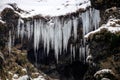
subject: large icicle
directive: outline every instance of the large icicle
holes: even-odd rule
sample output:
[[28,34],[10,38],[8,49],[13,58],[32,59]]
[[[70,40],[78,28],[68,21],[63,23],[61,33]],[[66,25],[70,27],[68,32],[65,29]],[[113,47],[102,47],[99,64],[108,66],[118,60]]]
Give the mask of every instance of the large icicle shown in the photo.
[[68,20],[70,21],[66,21],[64,22],[63,33],[63,47],[65,51],[67,51],[67,47],[68,41],[71,35],[72,25],[72,20]]

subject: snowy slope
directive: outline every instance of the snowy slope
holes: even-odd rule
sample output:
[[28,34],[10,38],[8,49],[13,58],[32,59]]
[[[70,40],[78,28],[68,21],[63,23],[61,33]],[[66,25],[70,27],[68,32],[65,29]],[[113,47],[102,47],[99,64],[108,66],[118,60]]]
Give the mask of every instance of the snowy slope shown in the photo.
[[80,9],[86,9],[86,7],[90,6],[90,1],[88,0],[2,0],[2,2],[0,4],[0,10],[1,12],[3,8],[7,7],[7,5],[5,4],[12,3],[16,3],[18,7],[19,8],[28,12],[29,12],[29,14],[23,13],[21,13],[21,16],[24,17],[28,17],[36,15],[49,16],[57,16],[64,15],[70,13],[75,12]]

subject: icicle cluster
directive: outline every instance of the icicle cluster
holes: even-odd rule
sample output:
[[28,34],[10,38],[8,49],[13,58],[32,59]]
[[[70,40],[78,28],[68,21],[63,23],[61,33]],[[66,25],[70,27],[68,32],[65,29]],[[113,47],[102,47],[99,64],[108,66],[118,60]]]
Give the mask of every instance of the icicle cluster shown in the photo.
[[87,34],[87,33],[96,29],[99,27],[100,17],[100,15],[99,10],[98,10],[91,8],[90,9],[83,13],[82,12],[82,16],[83,30],[83,35]]
[[19,36],[22,38],[26,36],[28,37],[28,39],[32,38],[32,34],[34,37],[34,49],[36,53],[39,48],[39,44],[42,43],[43,43],[44,47],[45,52],[46,51],[46,49],[48,54],[50,49],[54,49],[56,57],[57,60],[58,58],[58,54],[60,54],[62,50],[62,48],[63,46],[63,50],[66,51],[67,51],[68,41],[71,35],[72,27],[74,28],[74,35],[76,40],[77,36],[77,31],[78,21],[77,19],[73,20],[72,19],[68,19],[64,21],[63,21],[58,18],[52,18],[50,21],[46,22],[44,22],[44,21],[40,19],[38,20],[34,20],[32,25],[29,21],[25,23],[20,19],[19,20],[17,28],[17,33],[19,38]]
[[[72,19],[68,19],[62,20],[64,19],[60,19],[57,17],[55,18],[51,18],[50,21],[48,21],[46,22],[41,19],[34,19],[33,21],[29,21],[25,22],[21,19],[18,20],[17,31],[17,35],[19,39],[19,36],[22,40],[25,37],[27,37],[29,41],[30,40],[34,39],[34,49],[36,54],[39,48],[39,44],[41,44],[42,43],[44,47],[44,52],[45,50],[48,54],[51,48],[52,49],[56,52],[55,53],[56,58],[58,61],[58,55],[60,55],[62,51],[66,51],[67,53],[68,43],[68,42],[71,36],[71,34],[74,34],[74,40],[76,40],[78,34],[77,33],[79,18],[82,18],[83,30],[83,36],[90,31],[99,27],[100,16],[99,15],[99,11],[94,9],[90,9],[83,13],[78,17],[77,18],[75,17]],[[87,49],[86,48],[85,43],[84,45],[85,41],[82,37],[81,41],[81,45],[79,49],[80,56],[82,56],[84,57],[86,53],[85,53]],[[72,56],[75,58],[76,48],[76,46],[71,45],[70,48]],[[11,49],[10,50],[11,44],[11,33],[9,33],[9,43],[8,48],[9,46],[9,52]]]

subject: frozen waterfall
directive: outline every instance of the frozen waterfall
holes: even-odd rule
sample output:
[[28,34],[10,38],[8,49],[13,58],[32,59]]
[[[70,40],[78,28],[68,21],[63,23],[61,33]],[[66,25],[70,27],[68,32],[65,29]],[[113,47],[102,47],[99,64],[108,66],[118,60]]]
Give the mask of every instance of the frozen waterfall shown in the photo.
[[[87,46],[85,44],[84,35],[89,32],[93,30],[98,28],[99,27],[99,23],[100,19],[99,11],[94,9],[90,9],[86,11],[82,13],[81,14],[80,12],[78,17],[74,17],[70,18],[69,17],[66,19],[62,18],[62,19],[58,17],[50,17],[52,18],[47,21],[42,20],[44,19],[35,19],[27,21],[24,21],[20,18],[18,21],[17,29],[17,33],[14,35],[17,35],[17,38],[21,38],[21,40],[26,37],[28,40],[32,40],[32,38],[34,42],[33,43],[35,53],[37,53],[38,49],[39,49],[39,45],[42,44],[44,47],[44,51],[48,54],[51,48],[52,49],[53,49],[55,53],[56,60],[58,60],[58,55],[63,55],[60,53],[65,52],[69,51],[68,50],[68,44],[69,40],[73,34],[74,38],[74,40],[77,40],[78,36],[79,35],[83,35],[83,38],[79,39],[81,40],[81,45],[79,47],[79,56],[83,56],[85,57],[87,49]],[[76,45],[72,45],[72,43],[69,48],[70,51],[73,57],[75,57],[76,49]],[[11,50],[11,36],[12,36],[10,31],[9,34],[9,43],[8,41],[9,53]],[[83,27],[83,34],[79,34],[77,33],[78,29],[78,27]],[[82,24],[83,26],[78,25],[80,21],[79,21],[81,17],[82,20]]]

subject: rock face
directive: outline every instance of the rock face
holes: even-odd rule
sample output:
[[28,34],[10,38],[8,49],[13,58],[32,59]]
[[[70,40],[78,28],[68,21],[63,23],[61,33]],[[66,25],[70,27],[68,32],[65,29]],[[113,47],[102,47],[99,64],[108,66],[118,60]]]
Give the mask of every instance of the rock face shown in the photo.
[[4,49],[2,48],[5,47],[5,43],[7,42],[7,38],[3,36],[7,35],[8,29],[7,30],[7,26],[4,22],[0,22],[0,49]]
[[[93,60],[93,64],[95,64],[93,68],[91,66],[87,73],[87,76],[84,77],[88,77],[90,76],[90,78],[88,79],[89,80],[89,79],[91,80],[118,80],[120,79],[119,75],[120,77],[120,57],[119,59],[120,55],[120,43],[119,45],[120,37],[120,32],[118,28],[120,28],[119,23],[119,21],[117,23],[118,24],[117,26],[115,21],[115,24],[114,22],[109,24],[107,22],[111,19],[117,19],[119,20],[120,18],[120,9],[119,11],[120,4],[119,0],[91,0],[91,3],[93,7],[100,10],[101,20],[100,25],[106,26],[105,25],[107,24],[106,28],[104,28],[100,27],[100,29],[90,33],[88,41],[89,47],[90,51],[89,49],[89,54],[92,56]],[[103,69],[110,69],[114,74],[110,76],[96,78],[95,74],[98,70],[102,70]],[[111,29],[108,27],[111,26]],[[118,27],[116,30],[116,26]],[[95,71],[94,68],[95,67],[96,69]],[[94,75],[91,75],[91,73],[92,73]],[[95,75],[93,76],[95,77],[92,77],[91,76]],[[88,72],[92,72],[90,73]],[[86,79],[84,79],[86,80],[88,80]],[[117,31],[114,31],[115,30]],[[91,79],[90,79],[91,78],[93,79]]]
[[[119,45],[120,37],[120,30],[119,32],[120,25],[120,21],[119,18],[117,22],[117,19],[115,23],[111,23],[109,21],[106,25],[106,27],[101,27],[97,30],[90,33],[89,34],[88,39],[90,51],[90,55],[91,54],[93,58],[93,62],[98,66],[98,70],[101,69],[107,69],[107,68],[112,70],[115,74],[115,76],[111,78],[112,77],[106,77],[108,78],[114,80],[112,79],[117,80],[118,78],[118,80],[120,79],[119,75],[120,77],[120,69],[119,71],[120,65],[120,43]],[[112,21],[114,22],[114,20]],[[104,24],[103,26],[105,26]],[[117,25],[117,29],[116,27]]]
[[116,7],[120,7],[120,3],[119,0],[91,0],[91,3],[93,7],[97,9],[101,9],[102,10],[103,9],[104,10],[108,8],[116,6]]
[[[27,51],[22,49],[20,43],[16,45],[15,45],[13,46],[15,47],[11,48],[11,52],[9,53],[7,45],[8,45],[9,38],[10,39],[14,38],[13,37],[11,38],[9,37],[10,33],[9,35],[10,31],[9,33],[10,30],[14,30],[14,29],[17,25],[19,16],[20,15],[16,14],[14,10],[10,8],[6,8],[1,12],[0,16],[1,14],[1,19],[3,20],[0,20],[0,80],[5,80],[7,79],[12,80],[17,79],[22,76],[27,75],[32,78],[36,78],[40,76],[43,76],[43,73],[39,71],[28,61],[27,56]],[[50,80],[50,78],[46,76],[46,78],[44,75],[45,79]],[[11,31],[11,35],[14,34],[15,31]],[[37,75],[35,74],[38,73]]]
[[11,28],[16,26],[18,22],[19,15],[15,13],[15,11],[13,9],[9,8],[5,8],[1,13],[1,17],[3,21],[5,21],[7,25],[10,25],[7,27]]

